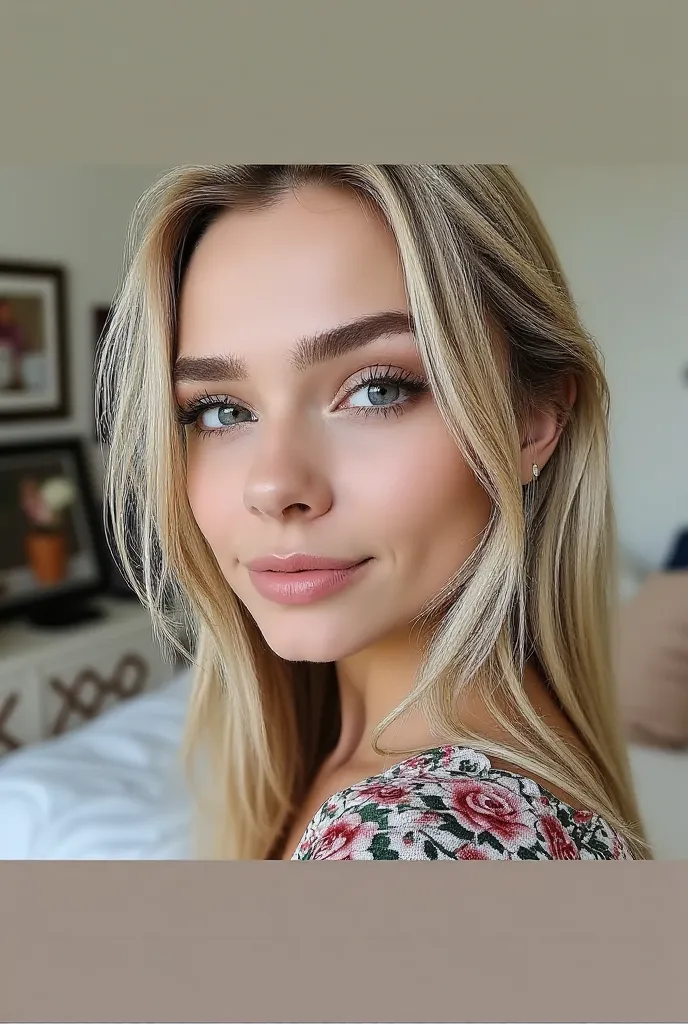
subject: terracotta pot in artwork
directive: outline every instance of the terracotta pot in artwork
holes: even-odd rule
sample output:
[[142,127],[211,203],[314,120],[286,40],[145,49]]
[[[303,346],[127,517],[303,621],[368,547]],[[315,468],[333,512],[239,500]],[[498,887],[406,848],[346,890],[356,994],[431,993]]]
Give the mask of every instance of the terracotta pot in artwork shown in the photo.
[[44,584],[56,584],[64,577],[66,561],[66,534],[61,530],[31,530],[26,535],[26,552],[28,562],[37,580]]

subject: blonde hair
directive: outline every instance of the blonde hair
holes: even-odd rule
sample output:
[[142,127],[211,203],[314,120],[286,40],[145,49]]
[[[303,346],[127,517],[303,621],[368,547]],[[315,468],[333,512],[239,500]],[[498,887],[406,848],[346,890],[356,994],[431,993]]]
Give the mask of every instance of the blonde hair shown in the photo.
[[[161,178],[140,201],[131,227],[127,272],[112,313],[97,366],[97,412],[108,447],[105,466],[105,513],[125,575],[151,613],[157,637],[195,661],[187,741],[189,763],[210,772],[200,805],[210,830],[208,856],[259,860],[272,856],[337,734],[339,709],[334,666],[286,662],[273,653],[230,588],[191,513],[185,485],[185,435],[175,420],[170,371],[175,357],[177,302],[186,264],[207,226],[226,209],[264,206],[307,181],[349,188],[381,212],[397,240],[417,341],[440,413],[491,499],[493,514],[478,548],[425,614],[433,632],[412,694],[377,728],[377,737],[411,706],[421,710],[432,729],[547,781],[619,829],[637,859],[650,856],[641,825],[617,711],[610,644],[615,548],[608,478],[608,391],[596,348],[581,323],[550,240],[526,193],[505,166],[291,165],[232,165],[175,169]],[[519,473],[521,432],[529,412],[546,404],[559,408],[563,425],[560,441],[536,482],[523,490]],[[584,753],[568,744],[536,714],[523,689],[525,659],[534,660],[582,741]],[[481,696],[512,742],[496,743],[472,732],[457,712],[458,696],[469,687]],[[561,402],[561,384],[573,378],[578,392],[572,409]],[[193,653],[178,641],[179,616],[195,640]]]

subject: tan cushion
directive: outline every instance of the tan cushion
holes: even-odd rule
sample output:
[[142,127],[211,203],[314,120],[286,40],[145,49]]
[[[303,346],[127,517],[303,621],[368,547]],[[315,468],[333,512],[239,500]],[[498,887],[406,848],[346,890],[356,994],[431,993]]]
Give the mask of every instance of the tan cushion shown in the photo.
[[688,747],[688,570],[656,572],[648,576],[633,598],[622,605],[616,636],[616,663],[621,708],[628,737],[632,742],[676,748]]

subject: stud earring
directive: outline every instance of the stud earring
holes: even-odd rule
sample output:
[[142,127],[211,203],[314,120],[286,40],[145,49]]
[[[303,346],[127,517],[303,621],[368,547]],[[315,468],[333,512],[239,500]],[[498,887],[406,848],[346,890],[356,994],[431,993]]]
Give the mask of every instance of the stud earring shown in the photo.
[[537,480],[540,474],[539,466],[535,463],[533,463],[532,470],[533,480]]

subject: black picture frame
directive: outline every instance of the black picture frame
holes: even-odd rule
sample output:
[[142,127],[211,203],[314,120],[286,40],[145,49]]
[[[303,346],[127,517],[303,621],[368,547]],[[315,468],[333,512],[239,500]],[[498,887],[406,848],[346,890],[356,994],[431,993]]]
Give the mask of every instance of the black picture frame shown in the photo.
[[71,397],[69,385],[69,354],[67,340],[67,274],[63,265],[4,260],[0,260],[0,424],[39,419],[65,419],[71,415]]
[[[68,612],[61,613],[62,609],[84,607],[87,599],[108,593],[110,565],[104,528],[100,516],[100,505],[95,496],[82,438],[68,437],[57,440],[6,444],[0,445],[0,548],[0,612],[0,621],[20,617],[70,620]],[[28,560],[21,543],[27,522],[19,502],[19,480],[27,476],[48,476],[57,473],[70,475],[77,490],[77,499],[67,518],[66,526],[69,533],[69,567],[72,574],[58,584],[42,585],[29,578]],[[25,590],[21,589],[21,581],[26,581]]]
[[111,313],[111,306],[102,304],[92,308],[93,365],[92,407],[94,414],[93,437],[96,442],[102,446],[107,444],[107,432],[95,422],[95,401],[96,397],[95,388],[95,377],[96,361],[98,357],[103,336],[106,327]]

